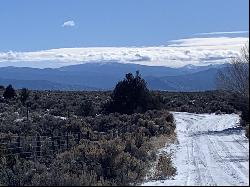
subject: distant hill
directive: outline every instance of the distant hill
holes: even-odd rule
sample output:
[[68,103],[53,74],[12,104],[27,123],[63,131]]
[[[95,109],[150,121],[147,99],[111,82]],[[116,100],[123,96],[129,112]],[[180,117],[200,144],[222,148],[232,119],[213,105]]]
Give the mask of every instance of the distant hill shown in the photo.
[[215,89],[214,79],[215,75],[218,70],[227,66],[226,64],[220,65],[198,66],[189,65],[179,68],[172,68],[160,66],[148,66],[133,64],[125,64],[113,62],[109,62],[107,63],[91,63],[68,66],[53,69],[51,68],[40,69],[36,68],[16,67],[4,67],[0,68],[0,84],[4,85],[11,84],[15,87],[19,88],[26,87],[30,89],[46,90],[44,89],[53,90],[106,90],[113,89],[118,80],[123,79],[125,74],[130,72],[135,73],[135,71],[139,70],[142,76],[147,82],[150,89],[176,91],[194,91],[211,90]]
[[174,91],[197,91],[214,90],[216,85],[215,84],[215,79],[218,69],[214,68],[209,69],[205,70],[199,72],[188,74],[176,76],[167,76],[158,78],[154,78],[153,82],[152,79],[147,77],[145,78],[151,88],[156,89]]
[[0,78],[0,85],[4,85],[6,86],[10,84],[11,84],[16,88],[20,89],[22,88],[26,88],[36,90],[60,90],[64,91],[71,90],[96,90],[96,88],[93,88],[81,85],[82,86],[76,85],[70,85],[57,83],[44,80],[24,80],[6,79]]

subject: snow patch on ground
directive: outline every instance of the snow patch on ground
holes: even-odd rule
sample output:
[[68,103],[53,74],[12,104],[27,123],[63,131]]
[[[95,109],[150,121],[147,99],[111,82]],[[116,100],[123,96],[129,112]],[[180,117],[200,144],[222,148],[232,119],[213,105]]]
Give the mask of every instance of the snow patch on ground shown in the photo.
[[177,138],[179,143],[177,144],[173,144],[165,148],[166,152],[173,154],[173,163],[177,170],[177,175],[172,179],[157,181],[150,181],[143,184],[145,186],[193,185],[197,186],[214,185],[249,185],[249,140],[245,137],[244,132],[240,126],[239,128],[240,117],[236,114],[225,114],[221,115],[209,114],[197,114],[182,112],[173,112],[176,123]]
[[56,119],[67,120],[67,117],[58,116],[54,116]]

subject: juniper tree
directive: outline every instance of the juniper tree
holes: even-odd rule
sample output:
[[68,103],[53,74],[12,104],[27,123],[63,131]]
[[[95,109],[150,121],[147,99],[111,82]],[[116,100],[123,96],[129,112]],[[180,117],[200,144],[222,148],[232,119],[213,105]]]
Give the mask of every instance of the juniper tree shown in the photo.
[[141,76],[137,70],[135,76],[131,73],[126,74],[124,80],[118,82],[113,91],[111,95],[111,99],[110,102],[105,105],[105,111],[108,112],[116,112],[120,113],[131,114],[137,112],[144,112],[152,107],[153,98],[148,88],[147,89],[147,84],[145,80],[141,78]]
[[29,97],[30,91],[26,88],[22,88],[21,91],[20,95],[20,99],[23,105],[25,105],[26,102]]
[[3,97],[6,99],[10,99],[15,97],[16,95],[15,89],[11,86],[13,85],[8,85],[5,90],[3,94]]

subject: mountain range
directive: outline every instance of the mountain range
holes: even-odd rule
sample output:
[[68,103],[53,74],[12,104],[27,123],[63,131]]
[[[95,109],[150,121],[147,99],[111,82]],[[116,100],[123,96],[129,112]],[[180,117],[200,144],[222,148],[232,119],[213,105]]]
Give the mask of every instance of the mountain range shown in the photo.
[[215,77],[219,69],[226,68],[228,64],[201,66],[188,65],[178,68],[173,68],[161,66],[149,66],[134,64],[129,64],[113,62],[97,62],[95,63],[88,63],[57,68],[43,68],[45,69],[22,67],[4,67],[0,68],[0,85],[6,85],[11,84],[16,88],[25,88],[37,90],[110,90],[114,88],[116,83],[120,80],[123,79],[126,73],[135,73],[138,69],[141,75],[146,81],[150,89],[156,90],[179,91],[198,91],[211,90],[215,89]]

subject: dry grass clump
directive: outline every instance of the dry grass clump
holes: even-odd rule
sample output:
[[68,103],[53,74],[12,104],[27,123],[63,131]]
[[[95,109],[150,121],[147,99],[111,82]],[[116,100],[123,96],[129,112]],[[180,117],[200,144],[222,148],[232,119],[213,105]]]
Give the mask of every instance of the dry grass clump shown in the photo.
[[154,179],[158,180],[162,180],[170,177],[175,175],[176,171],[176,167],[175,169],[172,165],[171,156],[169,155],[160,155],[160,156],[157,163],[155,170],[154,177]]
[[150,142],[152,146],[153,146],[155,151],[156,151],[161,148],[165,146],[166,145],[168,145],[175,142],[176,140],[176,134],[175,132],[171,134],[167,136],[168,135],[161,135],[157,137],[152,137]]
[[176,174],[176,169],[173,165],[173,164],[171,160],[171,155],[165,152],[163,153],[159,153],[159,149],[164,148],[164,147],[176,142],[177,141],[176,137],[176,133],[175,132],[170,135],[161,135],[157,137],[152,137],[150,143],[151,147],[153,147],[151,151],[151,154],[154,155],[156,161],[153,163],[149,169],[149,171],[146,176],[145,180],[159,180],[166,179],[172,177]]

